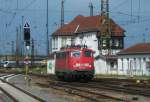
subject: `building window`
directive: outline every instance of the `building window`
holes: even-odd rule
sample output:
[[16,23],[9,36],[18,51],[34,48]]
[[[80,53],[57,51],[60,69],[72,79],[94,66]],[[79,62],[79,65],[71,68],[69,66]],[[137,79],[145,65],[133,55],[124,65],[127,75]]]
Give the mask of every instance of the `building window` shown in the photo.
[[117,47],[118,49],[119,45],[119,40],[117,39],[115,39],[115,47]]
[[55,49],[59,48],[58,47],[58,38],[55,38]]
[[66,38],[64,37],[62,37],[61,44],[62,47],[66,46]]
[[134,58],[134,68],[136,71],[136,58]]
[[129,58],[127,58],[127,61],[129,61]]
[[150,61],[147,61],[146,64],[146,68],[150,73]]
[[53,39],[53,48],[54,50],[57,49],[58,45],[58,39],[59,38],[55,37]]
[[102,46],[105,47],[107,46],[107,41],[108,40],[104,39],[102,41]]
[[122,66],[122,72],[124,69],[124,65],[123,58],[121,58]]
[[119,47],[120,49],[123,48],[123,41],[120,37],[119,42]]
[[122,38],[114,38],[110,39],[112,40],[112,47],[111,45],[112,49],[119,49],[123,48],[123,42]]
[[75,39],[73,38],[71,38],[71,45],[75,45]]
[[128,67],[128,71],[130,67],[129,58],[127,58]]
[[116,63],[114,62],[110,62],[110,69],[113,70],[117,70],[117,68],[115,66]]
[[53,38],[53,49],[55,49],[55,38]]
[[140,71],[142,69],[141,66],[142,68],[141,63],[141,58],[139,58],[139,67]]

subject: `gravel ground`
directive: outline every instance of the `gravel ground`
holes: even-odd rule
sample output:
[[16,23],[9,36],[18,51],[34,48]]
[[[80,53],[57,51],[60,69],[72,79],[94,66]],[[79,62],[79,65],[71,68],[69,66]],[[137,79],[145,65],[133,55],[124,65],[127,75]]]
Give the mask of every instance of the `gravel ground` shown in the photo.
[[[20,76],[17,76],[11,79],[9,79],[9,83],[10,82],[23,89],[43,99],[47,101],[48,102],[88,102],[88,101],[80,97],[73,95],[71,95],[67,93],[53,89],[48,86],[42,86],[42,87],[36,83],[45,84],[49,85],[48,84],[48,80],[50,80],[43,77],[38,78],[35,76],[30,76],[30,82],[25,81],[25,80],[23,75],[18,75]],[[111,95],[109,94],[114,95],[118,97],[122,97],[123,99],[132,100],[131,102],[149,102],[150,98],[136,95],[128,95],[124,93],[118,93],[117,91],[116,95],[114,92],[110,91],[101,90],[101,93],[106,93],[104,94],[108,95],[106,94]],[[133,101],[132,98],[134,97],[138,97],[138,100]]]
[[9,79],[9,83],[10,82],[24,90],[25,90],[45,100],[48,102],[85,102],[85,101],[87,102],[87,100],[85,100],[82,98],[77,96],[71,95],[67,93],[61,91],[55,90],[49,87],[41,87],[35,83],[47,83],[47,79],[43,78],[38,78],[34,76],[30,77],[31,81],[30,79],[30,82],[28,82],[25,80],[23,75],[19,75],[19,76],[14,77],[11,79]]

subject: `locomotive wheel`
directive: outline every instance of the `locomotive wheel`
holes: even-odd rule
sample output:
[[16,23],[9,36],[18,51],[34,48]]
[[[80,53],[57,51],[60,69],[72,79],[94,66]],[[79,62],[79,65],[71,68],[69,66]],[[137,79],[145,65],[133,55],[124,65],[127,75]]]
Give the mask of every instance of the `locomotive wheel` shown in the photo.
[[93,76],[94,75],[82,75],[80,79],[81,82],[87,82],[91,80],[92,80]]
[[57,75],[57,79],[61,81],[65,80],[64,79],[63,76]]
[[66,73],[64,75],[64,81],[65,81],[69,82],[70,80],[70,75]]
[[64,81],[64,75],[63,77],[62,73],[56,72],[57,79],[61,81]]

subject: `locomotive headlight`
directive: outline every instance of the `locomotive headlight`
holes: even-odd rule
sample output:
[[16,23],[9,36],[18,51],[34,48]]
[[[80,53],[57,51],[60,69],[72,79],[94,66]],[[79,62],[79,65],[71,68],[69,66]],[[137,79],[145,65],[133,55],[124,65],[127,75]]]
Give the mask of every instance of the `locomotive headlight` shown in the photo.
[[76,63],[76,67],[80,67],[81,64],[80,63]]
[[85,63],[84,66],[87,67],[91,67],[93,66],[89,63]]
[[92,67],[91,63],[90,65],[89,63],[89,67]]
[[84,66],[87,67],[89,66],[89,63],[85,63]]
[[76,67],[80,67],[82,65],[79,63],[77,63],[73,66]]

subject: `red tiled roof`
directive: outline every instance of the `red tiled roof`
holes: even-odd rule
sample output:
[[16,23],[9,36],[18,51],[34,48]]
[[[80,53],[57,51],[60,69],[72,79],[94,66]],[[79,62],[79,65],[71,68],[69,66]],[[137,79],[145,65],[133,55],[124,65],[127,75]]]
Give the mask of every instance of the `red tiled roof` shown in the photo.
[[137,44],[128,48],[123,50],[118,53],[118,55],[122,55],[133,54],[150,54],[150,43],[144,43],[140,44]]
[[[70,36],[75,34],[78,33],[86,32],[91,31],[100,31],[101,23],[101,19],[102,21],[103,17],[98,15],[99,16],[91,16],[85,17],[80,15],[76,17],[75,18],[75,19],[69,23],[70,24],[65,25],[57,30],[57,31],[52,34],[54,36],[61,36],[70,35]],[[124,34],[125,30],[118,25],[112,20],[111,19],[111,23],[110,23],[112,31],[112,36],[124,36]]]

